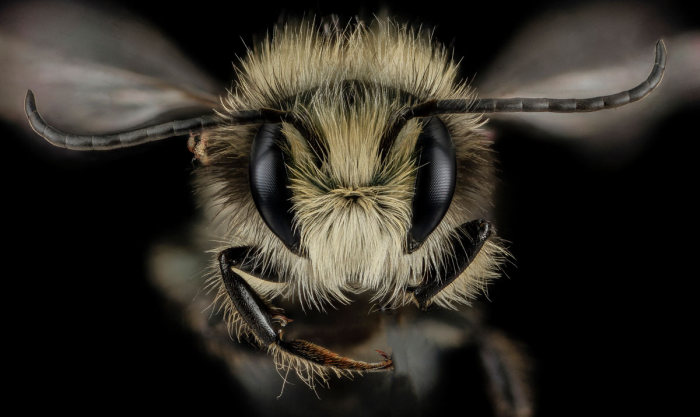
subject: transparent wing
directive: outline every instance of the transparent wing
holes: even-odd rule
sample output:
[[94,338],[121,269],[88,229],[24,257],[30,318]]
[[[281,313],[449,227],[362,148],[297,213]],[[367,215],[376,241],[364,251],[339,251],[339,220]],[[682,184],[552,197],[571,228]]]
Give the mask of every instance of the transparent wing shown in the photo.
[[664,18],[664,12],[646,4],[624,3],[605,3],[560,10],[548,13],[526,25],[503,50],[483,76],[476,76],[474,83],[481,97],[589,97],[608,94],[629,89],[645,79],[653,63],[654,45],[658,39],[664,39],[668,52],[667,68],[661,85],[644,100],[615,109],[590,113],[576,114],[530,113],[494,114],[489,116],[495,123],[520,124],[549,135],[567,139],[606,151],[611,148],[632,147],[638,143],[635,139],[641,136],[660,119],[682,106],[700,100],[700,31],[679,31],[670,19]]
[[0,116],[17,125],[29,129],[24,112],[23,100],[27,90],[31,88],[37,96],[38,105],[48,122],[64,130],[88,134],[110,132],[168,119],[190,117],[209,112],[218,104],[217,92],[223,91],[223,83],[216,82],[203,73],[169,41],[151,26],[119,10],[83,6],[75,3],[35,1],[0,7],[0,77],[4,85],[0,92]]

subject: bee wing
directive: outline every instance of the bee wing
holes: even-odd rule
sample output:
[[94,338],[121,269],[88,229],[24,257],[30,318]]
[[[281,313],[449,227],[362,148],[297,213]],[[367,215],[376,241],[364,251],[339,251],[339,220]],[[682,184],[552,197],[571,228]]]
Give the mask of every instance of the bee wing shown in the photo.
[[631,88],[646,78],[653,63],[655,42],[663,38],[668,50],[667,68],[661,85],[644,100],[612,110],[589,113],[566,114],[544,113],[505,113],[489,115],[494,123],[523,125],[553,136],[573,140],[607,152],[613,147],[634,147],[640,137],[660,119],[688,103],[700,101],[700,31],[678,31],[670,20],[663,17],[664,13],[647,4],[605,3],[549,12],[522,28],[492,64],[484,76],[477,76],[474,83],[481,97],[541,97],[564,98],[590,97],[614,93]]
[[64,130],[88,134],[116,131],[166,119],[190,117],[208,112],[218,104],[217,92],[221,90],[222,84],[212,80],[191,62],[168,40],[150,25],[120,11],[88,7],[73,3],[34,1],[0,8],[0,77],[4,85],[0,92],[0,116],[17,125],[29,129],[24,112],[24,97],[29,88],[35,92],[41,112],[47,116],[47,121]]

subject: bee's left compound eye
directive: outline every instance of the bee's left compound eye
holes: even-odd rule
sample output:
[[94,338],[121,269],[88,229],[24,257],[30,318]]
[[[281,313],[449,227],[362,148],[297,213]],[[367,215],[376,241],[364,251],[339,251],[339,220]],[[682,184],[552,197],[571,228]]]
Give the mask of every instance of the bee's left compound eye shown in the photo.
[[408,234],[407,253],[417,250],[443,219],[451,203],[456,184],[456,162],[455,149],[449,131],[442,121],[435,116],[426,120],[418,140],[417,149],[419,153],[418,168],[412,207],[413,215],[411,227]]
[[293,215],[291,197],[291,193],[288,187],[288,177],[284,160],[284,155],[278,141],[282,140],[282,125],[278,123],[265,123],[261,127],[253,141],[250,159],[249,177],[251,194],[257,209],[264,221],[272,232],[294,253],[299,253],[299,233],[293,226]]

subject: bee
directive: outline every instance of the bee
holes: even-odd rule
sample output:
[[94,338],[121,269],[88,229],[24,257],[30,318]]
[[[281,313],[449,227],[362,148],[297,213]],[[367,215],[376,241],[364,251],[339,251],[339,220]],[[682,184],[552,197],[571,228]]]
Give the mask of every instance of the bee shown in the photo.
[[444,47],[431,41],[426,35],[390,21],[378,20],[367,26],[359,22],[351,28],[326,32],[307,22],[279,29],[241,61],[237,80],[218,112],[106,135],[79,135],[60,131],[45,122],[38,111],[33,91],[27,91],[25,110],[33,130],[54,145],[80,151],[112,150],[188,134],[190,149],[203,166],[197,173],[203,206],[216,214],[211,220],[226,244],[216,251],[219,270],[217,299],[223,304],[229,324],[240,335],[250,335],[273,356],[281,369],[292,368],[308,383],[330,371],[340,374],[390,369],[393,361],[383,352],[383,360],[369,363],[344,357],[304,339],[285,340],[281,329],[292,321],[268,301],[276,297],[295,298],[307,308],[322,309],[326,304],[351,302],[346,293],[371,291],[373,301],[393,309],[411,302],[424,310],[432,303],[447,307],[467,303],[495,276],[506,254],[485,217],[490,198],[492,156],[484,136],[479,133],[483,114],[502,112],[589,112],[618,107],[642,99],[660,84],[667,59],[663,42],[657,42],[653,68],[648,78],[632,89],[604,96],[578,99],[523,98],[478,98],[457,76],[457,68]]
[[48,124],[39,113],[41,98],[27,91],[25,111],[33,130],[54,145],[70,149],[92,151],[117,149],[189,134],[189,148],[200,165],[196,170],[198,197],[208,218],[209,240],[223,243],[213,248],[211,285],[227,324],[239,338],[248,339],[269,352],[281,372],[293,372],[310,385],[333,374],[346,375],[390,370],[395,365],[392,356],[382,352],[379,360],[358,360],[302,338],[287,337],[285,331],[304,324],[291,318],[272,300],[284,300],[306,310],[319,310],[352,302],[355,295],[368,294],[368,302],[388,311],[414,304],[424,311],[432,305],[449,308],[470,303],[498,273],[508,255],[489,218],[493,190],[494,158],[488,137],[483,133],[484,115],[502,112],[589,112],[626,105],[647,96],[662,80],[666,57],[663,42],[657,43],[651,74],[643,83],[629,90],[599,97],[572,99],[526,98],[480,98],[460,77],[447,49],[422,32],[381,18],[366,25],[362,22],[344,27],[307,22],[283,27],[249,52],[239,65],[234,86],[219,103],[211,102],[214,112],[105,135],[68,134]]

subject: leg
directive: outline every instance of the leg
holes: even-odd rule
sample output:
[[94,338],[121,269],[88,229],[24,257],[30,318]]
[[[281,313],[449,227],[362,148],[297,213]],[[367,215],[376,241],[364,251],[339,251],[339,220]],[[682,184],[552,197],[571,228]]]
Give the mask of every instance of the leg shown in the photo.
[[[245,263],[244,254],[248,252],[248,248],[229,248],[219,253],[219,260],[223,281],[229,297],[240,316],[259,341],[265,346],[275,345],[290,354],[319,365],[332,367],[340,369],[361,371],[387,369],[392,367],[392,361],[386,354],[379,352],[384,358],[382,362],[370,363],[349,359],[305,340],[298,340],[284,341],[280,330],[276,330],[273,322],[277,317],[273,314],[277,309],[266,304],[242,277],[233,271],[231,267],[251,267]],[[289,319],[284,318],[284,325]]]
[[[220,266],[222,262],[222,256],[224,262],[257,278],[271,282],[280,282],[278,279],[263,273],[262,266],[250,262],[249,254],[254,249],[248,246],[244,247],[233,247],[222,251],[219,255]],[[235,294],[250,294],[250,296],[258,298],[258,304],[267,314],[272,320],[283,327],[293,321],[284,315],[284,311],[280,308],[270,306],[262,301],[255,292],[244,279],[239,276],[237,281],[224,278],[224,283],[230,298]],[[237,285],[243,285],[247,288],[233,288]],[[248,319],[244,317],[245,323],[249,323]],[[241,310],[237,311],[243,316]],[[234,305],[238,306],[234,300]]]
[[489,328],[482,323],[479,316],[467,316],[468,325],[472,328],[473,342],[478,350],[479,362],[484,373],[488,392],[495,416],[500,417],[530,417],[534,414],[531,391],[528,382],[528,364],[525,357],[512,340],[500,332]]
[[219,260],[224,284],[228,294],[236,309],[246,323],[255,335],[263,344],[268,345],[277,341],[277,333],[272,323],[272,318],[269,313],[267,307],[257,294],[241,276],[234,272],[231,267],[237,264],[233,263],[235,253],[239,247],[222,251],[219,255]]
[[491,226],[489,222],[483,219],[479,219],[466,223],[456,229],[457,235],[451,238],[450,245],[454,250],[456,257],[453,262],[445,262],[439,271],[431,270],[426,273],[421,284],[415,287],[408,287],[407,291],[412,292],[421,309],[425,309],[430,299],[455,280],[470,264],[479,252],[484,244],[491,234]]

